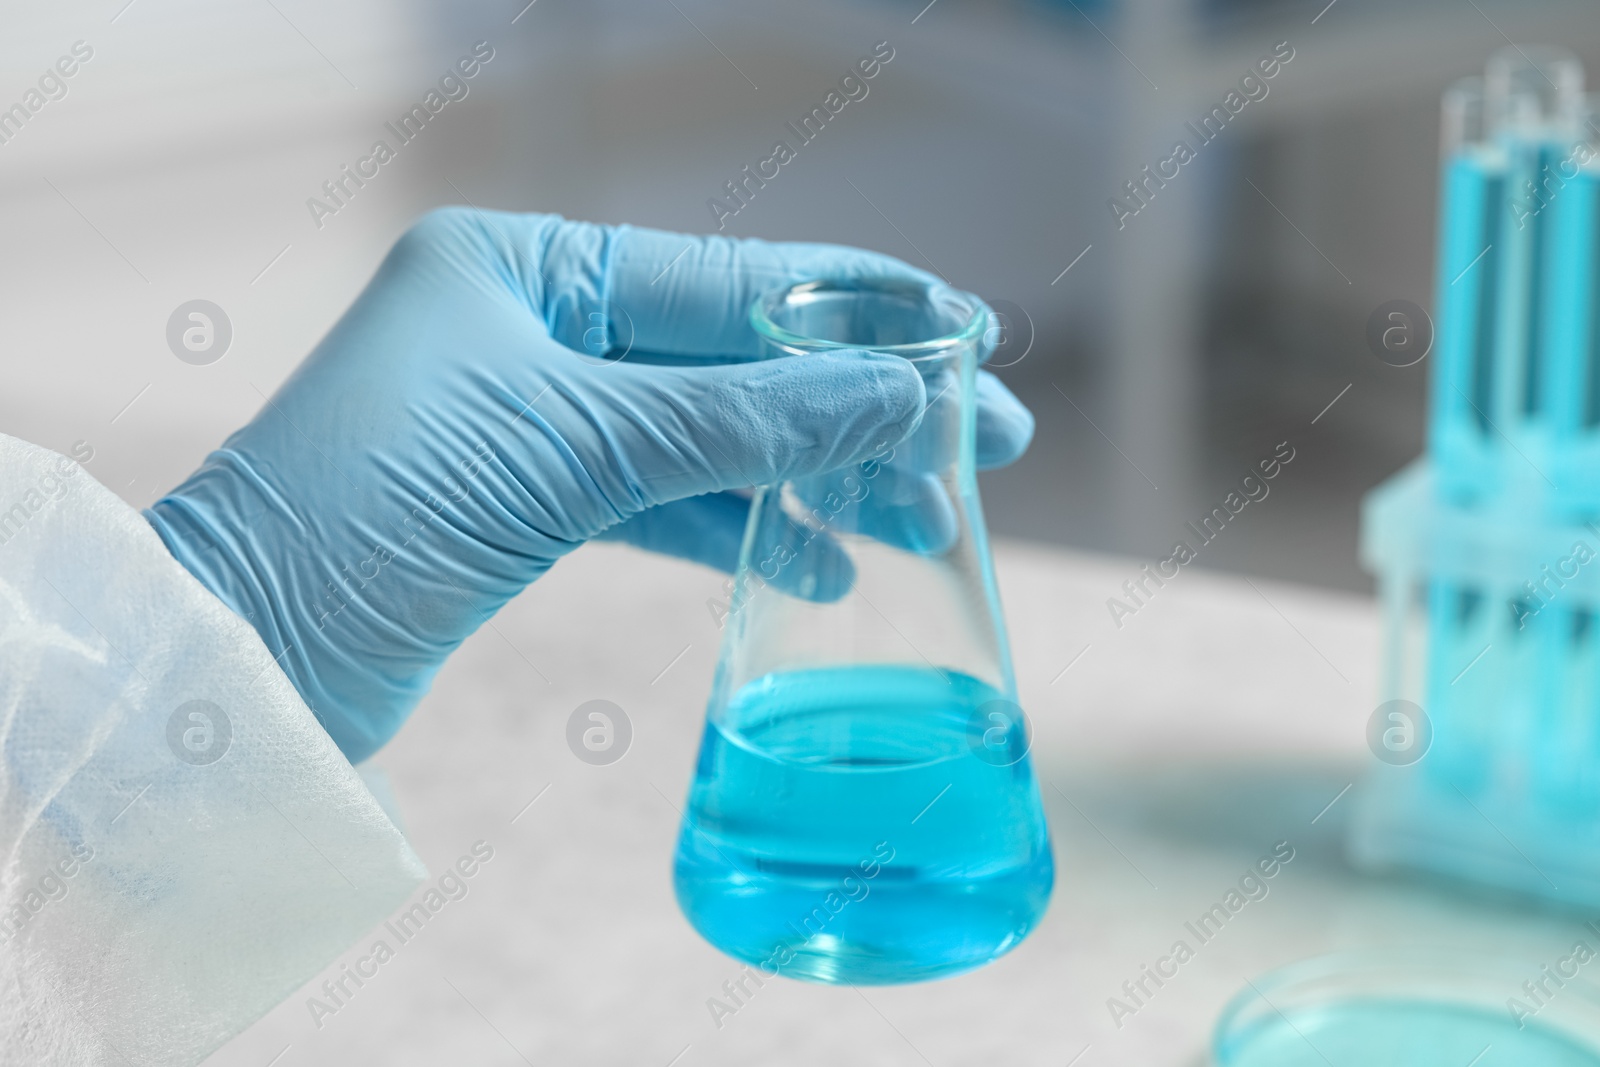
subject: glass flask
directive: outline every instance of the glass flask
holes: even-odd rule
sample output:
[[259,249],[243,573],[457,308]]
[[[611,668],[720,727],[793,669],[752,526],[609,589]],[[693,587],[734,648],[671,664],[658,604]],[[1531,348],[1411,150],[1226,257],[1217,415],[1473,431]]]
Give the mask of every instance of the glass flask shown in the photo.
[[1053,860],[1000,611],[975,475],[975,375],[991,314],[977,298],[939,285],[817,281],[771,291],[756,301],[750,316],[769,357],[803,359],[818,351],[859,348],[905,357],[922,374],[928,402],[916,429],[904,440],[882,442],[867,460],[845,469],[757,490],[736,571],[725,601],[713,609],[724,626],[723,646],[675,860],[675,889],[686,918],[712,944],[766,973],[839,984],[903,983],[955,974],[987,963],[1016,946],[1041,919],[1053,884]]

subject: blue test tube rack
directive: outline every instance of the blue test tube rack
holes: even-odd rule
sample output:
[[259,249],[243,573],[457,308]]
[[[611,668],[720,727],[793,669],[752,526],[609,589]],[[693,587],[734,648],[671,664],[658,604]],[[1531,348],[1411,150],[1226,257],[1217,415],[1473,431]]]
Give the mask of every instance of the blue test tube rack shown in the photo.
[[1458,82],[1445,96],[1428,453],[1369,494],[1363,506],[1362,558],[1378,580],[1386,643],[1382,696],[1421,707],[1432,735],[1427,750],[1375,763],[1357,803],[1349,841],[1352,858],[1366,868],[1402,867],[1589,908],[1600,906],[1600,123],[1577,61],[1561,50],[1523,47],[1495,53],[1484,76]]

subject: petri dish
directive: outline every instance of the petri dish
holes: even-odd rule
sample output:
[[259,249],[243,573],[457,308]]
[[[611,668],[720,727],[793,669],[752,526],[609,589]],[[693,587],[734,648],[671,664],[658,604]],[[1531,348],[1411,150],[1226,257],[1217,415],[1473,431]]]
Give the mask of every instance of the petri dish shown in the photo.
[[[1600,1067],[1600,989],[1588,971],[1600,972],[1600,957],[1590,956],[1585,964],[1560,953],[1541,971],[1543,961],[1511,963],[1448,952],[1365,952],[1332,955],[1296,963],[1258,978],[1231,1001],[1218,1021],[1211,1048],[1214,1067],[1469,1067]],[[1550,995],[1523,988],[1528,981],[1544,981]],[[1546,979],[1557,968],[1576,971],[1575,976]]]

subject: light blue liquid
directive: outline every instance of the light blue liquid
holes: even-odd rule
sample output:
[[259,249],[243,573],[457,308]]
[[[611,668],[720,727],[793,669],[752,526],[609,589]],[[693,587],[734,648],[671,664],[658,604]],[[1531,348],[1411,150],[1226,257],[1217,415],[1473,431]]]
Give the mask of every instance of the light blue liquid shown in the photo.
[[1218,1047],[1217,1063],[1223,1067],[1358,1067],[1496,1067],[1600,1067],[1600,1057],[1592,1043],[1581,1043],[1529,1018],[1520,1031],[1508,1011],[1423,1001],[1353,1000],[1317,1008],[1291,1010],[1287,1020],[1274,1011],[1250,1027],[1224,1037]]
[[965,674],[881,665],[765,675],[737,693],[717,722],[708,722],[676,858],[675,885],[682,910],[708,942],[765,972],[829,983],[878,984],[925,980],[980,967],[1017,945],[1036,925],[1046,907],[1055,875],[1047,832],[1021,726],[1000,733],[983,758],[974,752],[974,712],[1001,695]]
[[1496,346],[1505,309],[1502,291],[1502,264],[1508,243],[1502,231],[1509,219],[1505,162],[1493,153],[1462,152],[1444,161],[1440,199],[1438,274],[1435,313],[1438,318],[1434,357],[1436,365],[1431,396],[1430,452],[1437,461],[1446,489],[1455,494],[1478,495],[1489,490],[1494,479],[1498,455],[1489,422],[1495,418],[1497,389],[1503,377],[1497,368]]

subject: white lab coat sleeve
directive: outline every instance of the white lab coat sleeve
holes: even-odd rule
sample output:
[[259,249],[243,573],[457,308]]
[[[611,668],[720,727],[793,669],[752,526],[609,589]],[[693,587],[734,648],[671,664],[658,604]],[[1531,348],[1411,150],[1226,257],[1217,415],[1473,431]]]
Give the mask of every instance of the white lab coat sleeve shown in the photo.
[[0,1065],[194,1064],[273,1007],[394,910],[426,874],[419,859],[312,716],[255,632],[176,563],[144,519],[71,459],[0,434]]

